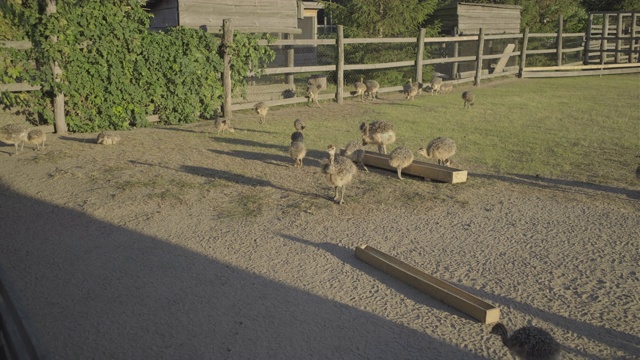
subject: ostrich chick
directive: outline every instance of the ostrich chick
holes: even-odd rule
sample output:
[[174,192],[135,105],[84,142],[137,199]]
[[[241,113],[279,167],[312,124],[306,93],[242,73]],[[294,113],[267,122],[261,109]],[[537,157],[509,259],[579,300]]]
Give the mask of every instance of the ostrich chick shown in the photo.
[[303,160],[305,157],[307,152],[306,147],[302,141],[292,141],[290,146],[289,151],[290,156],[294,159],[294,167],[302,167],[303,165]]
[[501,323],[498,323],[491,328],[491,333],[500,336],[503,343],[516,358],[524,360],[554,360],[559,358],[560,350],[560,346],[554,338],[546,330],[533,326],[527,326],[516,330],[510,336],[505,326]]
[[36,150],[40,150],[40,145],[42,145],[43,150],[45,146],[46,136],[46,135],[44,131],[38,129],[34,129],[34,130],[29,131],[27,135],[27,141],[31,144],[37,145],[36,146]]
[[454,141],[448,138],[438,137],[438,138],[431,140],[428,144],[426,148],[420,148],[417,152],[427,158],[435,158],[439,165],[450,166],[450,158],[455,154],[456,150],[456,145]]
[[266,116],[268,112],[269,108],[264,102],[259,102],[254,105],[254,109],[255,113],[259,115],[260,119],[260,123],[263,124],[266,122]]
[[389,164],[393,167],[397,169],[398,178],[402,180],[401,171],[412,163],[414,159],[414,156],[411,150],[403,147],[398,147],[390,153]]
[[386,146],[395,142],[396,138],[395,129],[393,125],[384,121],[374,121],[368,125],[364,122],[359,126],[362,133],[363,145],[372,144],[377,144],[379,153],[387,154]]
[[218,136],[221,132],[224,136],[224,132],[225,130],[230,132],[233,133],[235,132],[234,128],[231,125],[230,121],[226,119],[222,118],[216,118],[214,122],[214,127],[217,131]]
[[369,172],[368,168],[364,164],[363,160],[365,152],[361,141],[352,141],[345,145],[345,152],[344,156],[362,166],[365,171]]
[[467,109],[474,105],[474,94],[470,91],[466,91],[462,93],[462,98],[464,101],[464,108]]
[[304,131],[306,127],[306,126],[305,122],[301,119],[296,119],[294,122],[294,128],[298,131]]
[[361,77],[359,82],[357,82],[354,84],[355,90],[355,96],[359,96],[361,99],[361,101],[364,101],[364,95],[367,90],[367,87],[364,81],[364,79],[365,78]]
[[28,141],[28,133],[27,128],[21,125],[15,124],[8,124],[0,128],[0,141],[9,144],[15,144],[15,154],[18,154],[18,147],[20,144],[20,151],[24,150],[23,149],[24,143]]
[[[327,149],[329,156],[328,162],[323,166],[322,171],[326,176],[329,183],[335,187],[335,194],[334,201],[338,201],[341,206],[344,202],[344,187],[351,182],[357,170],[357,168],[351,160],[343,156],[335,156],[336,149],[334,145],[329,145]],[[339,190],[342,189],[340,196],[339,195]]]

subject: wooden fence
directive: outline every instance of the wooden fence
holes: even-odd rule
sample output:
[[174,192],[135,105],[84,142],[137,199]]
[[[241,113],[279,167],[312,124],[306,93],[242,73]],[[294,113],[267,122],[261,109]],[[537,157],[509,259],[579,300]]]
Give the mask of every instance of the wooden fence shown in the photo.
[[[269,106],[292,104],[308,101],[305,97],[295,96],[294,76],[304,74],[320,74],[328,72],[335,73],[336,85],[335,93],[319,95],[318,100],[327,100],[334,99],[340,105],[345,98],[353,95],[344,88],[344,75],[345,71],[390,69],[412,67],[414,68],[416,82],[423,83],[423,67],[428,65],[451,64],[454,73],[458,75],[450,82],[457,84],[473,82],[476,87],[485,79],[507,76],[518,76],[522,78],[594,75],[640,72],[639,54],[640,50],[640,37],[635,30],[625,39],[631,43],[629,48],[621,49],[602,49],[603,53],[624,51],[627,57],[615,56],[616,63],[584,64],[592,49],[590,42],[586,40],[585,33],[563,33],[563,21],[561,16],[558,21],[558,31],[554,33],[540,33],[530,34],[527,28],[523,34],[485,34],[481,28],[478,35],[473,35],[425,38],[425,29],[421,30],[416,38],[344,38],[342,26],[337,25],[337,37],[333,39],[283,39],[270,44],[262,40],[261,45],[283,48],[286,52],[286,65],[266,68],[263,75],[284,75],[284,84],[248,86],[247,93],[289,91],[291,96],[265,101]],[[415,44],[417,50],[414,59],[400,61],[370,64],[345,64],[345,45],[354,44]],[[334,46],[336,55],[334,63],[327,65],[294,66],[295,46]],[[225,117],[231,117],[233,110],[251,109],[259,100],[250,100],[234,104],[230,74],[230,62],[225,57],[225,71],[223,75],[224,96],[222,109]],[[425,45],[450,44],[453,49],[453,57],[425,58]],[[534,67],[527,67],[527,56],[539,55],[556,56],[556,66]],[[502,40],[510,43],[501,54],[487,54],[484,48],[485,41]],[[0,91],[32,91],[40,88],[27,84],[0,84]],[[458,56],[458,47],[463,42],[472,42],[476,44],[474,55]],[[555,45],[551,48],[542,48],[530,49],[529,42],[533,39],[546,39]],[[233,30],[229,23],[223,26],[223,42],[233,42]],[[27,42],[0,42],[0,47],[27,48],[31,45]],[[567,54],[582,53],[578,58],[586,60],[570,63],[562,63]],[[403,84],[381,87],[379,93],[402,91]],[[460,63],[473,63],[476,70],[468,72],[457,72]],[[579,38],[580,46],[564,47],[566,38]],[[511,58],[516,60],[519,66],[506,66]],[[601,37],[601,43],[609,39],[606,32]],[[483,66],[489,62],[493,63],[493,67]],[[621,63],[622,59],[630,62]],[[256,74],[246,74],[250,77]]]

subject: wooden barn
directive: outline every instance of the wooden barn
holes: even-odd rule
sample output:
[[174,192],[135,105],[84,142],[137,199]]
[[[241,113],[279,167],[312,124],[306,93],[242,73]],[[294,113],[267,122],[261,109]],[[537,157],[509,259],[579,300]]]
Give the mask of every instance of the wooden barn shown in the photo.
[[298,26],[298,19],[302,17],[302,2],[295,0],[238,0],[234,1],[224,0],[148,0],[145,5],[153,15],[150,26],[151,30],[158,30],[170,27],[183,26],[191,28],[198,28],[210,32],[221,32],[223,20],[229,18],[235,31],[244,32],[301,34],[302,30]]
[[439,20],[442,24],[441,33],[444,35],[454,35],[457,27],[459,35],[474,35],[479,33],[479,29],[483,28],[485,34],[516,34],[520,32],[521,7],[516,5],[478,4],[453,1],[453,2],[438,9],[431,15],[431,20]]

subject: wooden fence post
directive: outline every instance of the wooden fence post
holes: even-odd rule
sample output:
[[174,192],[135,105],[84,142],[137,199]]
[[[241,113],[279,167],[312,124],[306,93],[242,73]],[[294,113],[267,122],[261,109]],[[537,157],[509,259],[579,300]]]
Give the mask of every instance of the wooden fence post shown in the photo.
[[601,35],[600,54],[601,59],[600,60],[601,64],[605,64],[607,55],[606,50],[608,49],[608,45],[607,40],[604,39],[608,36],[609,19],[609,15],[604,13],[604,17]]
[[[295,59],[294,45],[288,45],[286,46],[287,60],[287,66],[290,67],[294,67]],[[290,73],[285,75],[285,82],[289,85],[294,85],[294,75]],[[285,34],[285,39],[289,40],[293,39],[293,34],[289,33]]]
[[564,15],[560,14],[558,19],[557,40],[557,66],[561,66],[562,64],[562,57],[563,41],[562,37],[563,29],[563,16]]
[[589,14],[588,24],[587,29],[585,36],[583,60],[583,64],[586,65],[589,63],[590,50],[592,33],[592,28],[593,18],[594,20],[593,14]]
[[337,25],[337,29],[336,46],[337,50],[336,73],[336,83],[337,87],[336,94],[336,100],[338,104],[343,104],[344,82],[344,42],[343,25]]
[[521,59],[519,69],[519,74],[520,78],[524,78],[523,77],[524,70],[526,66],[526,59],[528,43],[529,33],[529,27],[526,27],[524,31],[523,38],[523,43],[521,53]]
[[415,82],[422,86],[423,80],[423,65],[424,49],[424,45],[426,30],[425,28],[421,28],[419,34],[417,41],[418,41],[416,61]]
[[[62,91],[55,95],[53,103],[54,109],[54,114],[55,132],[62,135],[67,134],[67,126],[65,116],[65,110],[64,101],[65,97]],[[53,72],[54,82],[61,82],[62,70],[57,61],[54,60],[51,64],[52,74]],[[56,0],[47,0],[45,13],[48,16],[57,12]],[[57,43],[57,35],[51,35],[49,40],[53,43]]]
[[483,61],[484,43],[484,33],[483,28],[480,28],[478,38],[478,47],[476,59],[475,86],[479,86],[481,81],[481,77]]
[[638,57],[636,53],[635,52],[636,47],[640,42],[638,39],[634,39],[637,35],[638,30],[637,26],[638,14],[640,13],[634,12],[632,15],[632,19],[631,36],[632,38],[630,42],[629,60],[629,64],[635,62]]
[[231,57],[228,48],[233,42],[233,31],[230,19],[223,19],[223,50],[224,48],[223,61],[224,66],[223,75],[223,89],[224,93],[223,108],[223,118],[232,119],[232,113],[231,109],[232,97],[231,65]]
[[[454,62],[452,66],[452,71],[451,78],[454,80],[458,79],[459,75],[458,72],[459,64],[458,62]],[[459,56],[459,42],[454,40],[453,57],[456,58]],[[454,27],[454,37],[458,37],[459,35],[459,31],[458,27]]]
[[616,45],[615,62],[616,64],[621,62],[621,53],[620,51],[622,46],[622,42],[621,37],[622,39],[623,22],[623,18],[621,13],[617,13],[617,20],[616,37],[617,37],[616,41]]

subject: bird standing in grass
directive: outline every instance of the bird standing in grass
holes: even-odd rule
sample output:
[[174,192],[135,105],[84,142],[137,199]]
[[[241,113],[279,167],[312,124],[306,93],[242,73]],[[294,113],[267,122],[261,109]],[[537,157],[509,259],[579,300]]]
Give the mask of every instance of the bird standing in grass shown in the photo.
[[264,102],[259,102],[254,105],[254,111],[259,115],[260,119],[260,123],[263,124],[266,122],[266,116],[268,112],[269,108]]
[[364,79],[365,78],[361,77],[359,82],[357,82],[354,84],[355,90],[355,96],[359,96],[361,99],[361,101],[364,101],[364,95],[367,90],[367,87],[364,81]]
[[474,94],[470,91],[466,91],[462,93],[462,98],[464,101],[464,107],[465,109],[469,108],[474,105]]
[[366,89],[366,93],[367,93],[370,100],[375,100],[377,97],[378,92],[380,88],[380,86],[378,82],[374,80],[367,80],[365,83]]
[[389,164],[393,167],[397,169],[397,174],[399,179],[403,180],[401,175],[402,169],[406,168],[413,162],[414,158],[412,151],[404,147],[398,147],[390,153]]
[[508,331],[502,323],[498,323],[491,328],[491,333],[500,336],[503,343],[516,358],[524,360],[554,360],[559,359],[560,351],[560,346],[553,336],[543,329],[533,326],[528,326],[518,329],[509,335]]
[[320,109],[321,107],[319,103],[318,100],[319,93],[321,89],[321,85],[309,85],[307,88],[308,106],[310,101],[311,102],[315,102]]
[[[322,171],[326,176],[329,183],[335,187],[335,194],[334,201],[339,201],[340,206],[344,203],[344,187],[351,182],[357,170],[357,168],[351,160],[343,156],[335,156],[336,149],[334,145],[330,145],[326,148],[329,155],[328,163],[324,164]],[[339,190],[342,189],[340,196],[339,195]]]
[[294,122],[294,128],[298,131],[304,131],[306,127],[306,126],[305,122],[301,119],[296,119]]
[[24,143],[28,141],[28,131],[27,127],[20,125],[11,123],[3,126],[0,130],[0,141],[9,144],[15,144],[15,154],[18,154],[18,147],[20,144],[20,151],[24,150],[23,149]]

